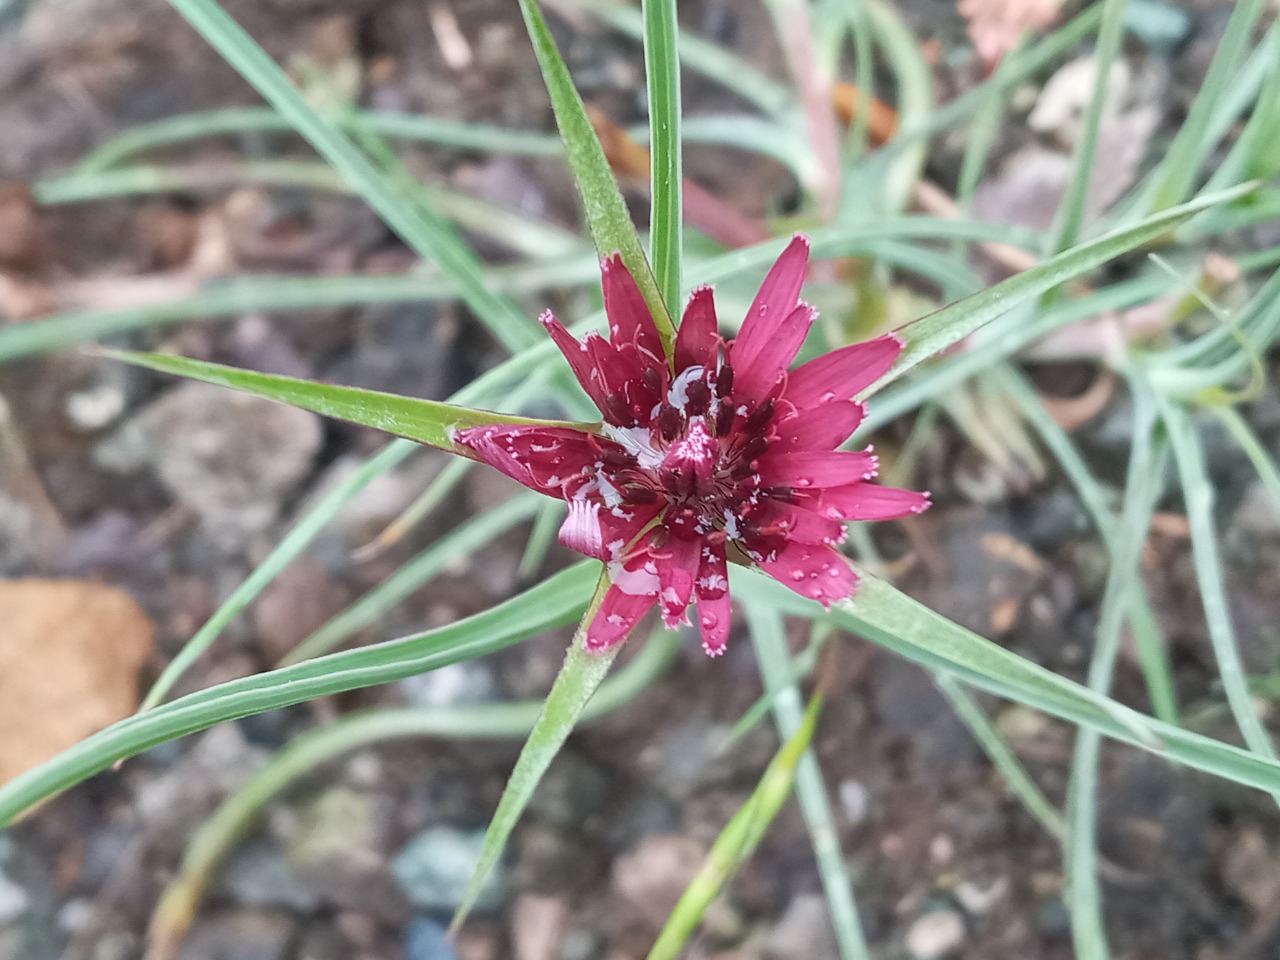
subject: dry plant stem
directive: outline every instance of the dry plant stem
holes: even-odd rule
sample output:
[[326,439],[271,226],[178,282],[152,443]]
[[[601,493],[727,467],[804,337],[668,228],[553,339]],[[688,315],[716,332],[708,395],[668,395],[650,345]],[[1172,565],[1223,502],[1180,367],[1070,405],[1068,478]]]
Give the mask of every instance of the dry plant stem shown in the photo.
[[809,185],[813,190],[819,219],[823,222],[832,222],[838,209],[841,183],[841,170],[839,148],[839,133],[833,102],[833,79],[821,72],[814,47],[812,25],[807,0],[769,0],[768,5],[773,16],[787,62],[796,82],[805,114],[809,141],[816,163],[816,182]]

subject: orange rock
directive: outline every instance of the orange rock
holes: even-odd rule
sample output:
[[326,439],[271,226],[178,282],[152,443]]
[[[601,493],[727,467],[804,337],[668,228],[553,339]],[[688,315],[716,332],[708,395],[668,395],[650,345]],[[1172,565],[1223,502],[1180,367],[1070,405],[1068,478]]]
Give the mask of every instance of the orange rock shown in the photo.
[[154,624],[124,591],[92,582],[27,579],[0,582],[0,784],[36,766],[94,732],[134,712],[138,702],[138,671],[154,651]]

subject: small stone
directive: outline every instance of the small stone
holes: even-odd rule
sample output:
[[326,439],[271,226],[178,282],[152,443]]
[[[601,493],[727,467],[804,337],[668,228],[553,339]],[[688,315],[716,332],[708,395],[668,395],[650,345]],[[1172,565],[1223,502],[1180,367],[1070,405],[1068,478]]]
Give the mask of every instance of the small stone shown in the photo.
[[841,810],[850,825],[858,825],[865,821],[869,812],[870,802],[869,791],[863,783],[854,779],[849,779],[840,783],[837,794]]
[[396,884],[380,848],[380,824],[387,822],[372,794],[336,786],[324,792],[306,807],[297,829],[289,840],[287,852],[288,863],[302,882],[327,902],[345,908],[371,913],[390,922],[403,922],[410,911]]
[[564,932],[569,912],[567,902],[560,898],[522,894],[515,900],[511,917],[511,939],[515,960],[557,960],[561,957]]
[[1159,0],[1129,0],[1124,10],[1124,22],[1126,29],[1140,40],[1151,51],[1162,53],[1171,53],[1187,39],[1191,30],[1191,16],[1186,10]]
[[303,912],[313,911],[320,902],[315,892],[302,885],[282,853],[275,845],[262,842],[254,842],[239,848],[232,856],[219,875],[219,887],[232,900],[244,907],[275,907]]
[[618,895],[640,922],[654,932],[660,929],[700,867],[706,854],[706,846],[692,837],[681,835],[643,837],[635,850],[620,857],[614,862],[613,885]]
[[[484,836],[484,831],[467,831],[442,826],[427,829],[411,840],[395,859],[393,866],[395,876],[412,904],[419,909],[452,913],[460,906],[465,889],[480,859]],[[473,908],[476,914],[495,913],[506,901],[506,879],[503,865],[499,862],[490,873],[482,886]]]
[[237,960],[285,960],[295,937],[295,927],[292,918],[283,913],[274,911],[245,910],[226,913],[214,914],[198,921],[178,952],[176,960],[209,960],[213,958],[233,958]]
[[917,960],[937,960],[954,952],[963,944],[966,936],[965,922],[961,914],[952,910],[937,910],[923,915],[914,922],[906,934],[905,944],[909,953]]
[[839,960],[840,954],[827,904],[822,896],[815,894],[799,894],[791,900],[778,924],[768,936],[764,949],[764,956],[770,960]]
[[247,394],[202,383],[188,382],[171,389],[121,428],[136,431],[145,445],[139,450],[175,499],[197,513],[210,536],[225,549],[242,548],[246,538],[264,533],[279,515],[283,501],[309,471],[322,441],[321,421],[310,412]]
[[441,709],[460,705],[490,702],[497,697],[497,686],[492,672],[488,665],[476,660],[468,660],[445,666],[402,680],[399,685],[407,699],[415,706]]
[[458,960],[458,954],[449,939],[446,926],[431,918],[417,917],[406,928],[403,941],[406,960]]
[[28,909],[29,899],[24,889],[0,873],[0,927],[11,923],[23,916]]

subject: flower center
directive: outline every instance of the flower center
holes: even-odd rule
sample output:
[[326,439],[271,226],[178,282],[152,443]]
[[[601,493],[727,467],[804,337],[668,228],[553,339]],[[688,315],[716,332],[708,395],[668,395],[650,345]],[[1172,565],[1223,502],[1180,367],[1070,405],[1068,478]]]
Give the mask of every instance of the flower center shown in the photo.
[[616,489],[622,502],[637,504],[665,503],[664,525],[672,534],[684,538],[741,539],[749,520],[766,492],[762,490],[758,462],[769,446],[774,404],[772,398],[755,407],[733,401],[733,370],[722,362],[715,370],[692,365],[676,376],[651,416],[652,426],[619,427],[605,424],[603,433],[623,448],[604,451],[599,464],[601,487]]

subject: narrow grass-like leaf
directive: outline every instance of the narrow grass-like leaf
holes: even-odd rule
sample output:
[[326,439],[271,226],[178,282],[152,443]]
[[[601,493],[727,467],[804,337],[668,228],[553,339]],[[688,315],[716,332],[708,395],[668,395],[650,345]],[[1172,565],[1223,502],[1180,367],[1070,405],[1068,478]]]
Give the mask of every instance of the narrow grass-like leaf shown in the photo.
[[[458,298],[458,285],[444,277],[424,273],[386,276],[247,276],[202,282],[195,278],[169,278],[168,295],[156,303],[156,296],[166,291],[155,283],[138,284],[139,304],[130,307],[77,310],[0,327],[0,362],[55,348],[63,348],[127,331],[171,325],[195,319],[230,317],[250,313],[332,307],[451,300]],[[493,288],[515,294],[599,282],[597,258],[579,255],[560,262],[494,268],[489,275]]]
[[262,563],[239,585],[213,615],[198,630],[164,669],[143,700],[140,710],[152,709],[164,699],[181,676],[216,639],[231,621],[235,619],[288,564],[292,562],[353,497],[371,482],[397,465],[416,449],[416,445],[406,440],[395,440],[342,481],[296,523]]
[[943,672],[936,672],[932,675],[936,685],[973,736],[1014,795],[1020,800],[1027,812],[1053,836],[1061,840],[1067,835],[1064,818],[1034,782],[1017,757],[1000,736],[999,732],[978,703],[955,677]]
[[1208,475],[1203,447],[1189,414],[1170,403],[1163,403],[1161,408],[1175,454],[1191,533],[1192,554],[1211,644],[1228,704],[1246,743],[1253,752],[1269,759],[1277,759],[1274,743],[1253,702],[1228,606],[1223,569],[1217,546],[1213,515],[1215,496],[1214,486]]
[[[1015,400],[1023,417],[1035,429],[1074,487],[1095,528],[1114,556],[1116,548],[1116,533],[1113,515],[1102,488],[1065,430],[1055,422],[1025,377],[1008,364],[999,370],[1002,388]],[[1169,654],[1142,581],[1138,579],[1130,590],[1128,616],[1154,715],[1165,722],[1176,724],[1178,720],[1176,691]]]
[[1246,195],[1255,187],[1252,183],[1207,195],[1149,218],[1134,226],[1075,247],[992,287],[911,323],[899,331],[907,343],[894,366],[873,389],[881,389],[930,356],[939,353],[1021,302],[1039,296],[1060,283],[1078,276],[1154,240],[1201,211]]
[[536,327],[512,302],[491,292],[486,285],[481,264],[449,224],[421,203],[410,203],[366,155],[356,148],[334,123],[318,115],[275,62],[215,0],[169,0],[171,4],[233,68],[237,70],[340,174],[348,179],[371,207],[418,253],[441,264],[447,274],[459,284],[461,295],[468,306],[511,350],[534,341],[537,335]]
[[767,829],[791,793],[798,767],[812,739],[822,701],[816,696],[811,702],[796,733],[787,740],[766,769],[753,793],[720,833],[702,866],[681,897],[648,955],[646,960],[677,960],[690,936],[714,899],[758,845]]
[[[723,47],[684,32],[678,36],[678,50],[680,59],[687,68],[720,84],[767,114],[783,119],[794,116],[798,108],[795,97],[791,91],[755,66]],[[585,12],[631,37],[642,40],[646,28],[644,14],[633,6],[618,0],[549,0],[548,5],[578,13]]]
[[855,601],[837,604],[825,613],[816,602],[805,600],[772,579],[737,566],[731,570],[731,587],[741,595],[751,592],[785,613],[832,623],[926,667],[948,671],[970,685],[1025,704],[1078,725],[1090,727],[1109,737],[1228,780],[1271,792],[1280,787],[1280,764],[1239,748],[1153,719],[1016,655],[949,620],[876,577],[865,573]]
[[466,452],[454,445],[452,437],[455,430],[482,425],[507,423],[582,428],[582,424],[517,417],[477,410],[446,403],[272,375],[174,356],[104,349],[103,355],[137,366],[247,392],[322,414],[379,430],[453,452]]
[[607,674],[621,647],[617,645],[595,654],[585,648],[586,626],[598,607],[609,584],[606,574],[601,574],[595,593],[558,675],[511,774],[497,808],[486,830],[478,863],[461,897],[449,929],[456,931],[465,920],[481,891],[484,883],[499,860],[510,836],[541,778],[578,722],[592,696]]
[[[1156,412],[1150,392],[1134,386],[1133,444],[1127,471],[1125,500],[1104,590],[1100,619],[1087,677],[1089,688],[1104,696],[1109,692],[1120,645],[1125,612],[1140,583],[1139,561],[1157,494],[1161,491],[1165,448],[1156,446],[1153,434]],[[1091,960],[1104,960],[1109,954],[1104,927],[1102,898],[1097,869],[1097,795],[1101,732],[1082,726],[1077,735],[1067,802],[1068,826],[1065,855],[1066,900],[1071,917],[1072,937],[1076,955]]]
[[[828,800],[826,786],[814,751],[806,748],[797,765],[795,787],[808,830],[826,897],[842,960],[865,960],[869,955],[839,837]],[[767,694],[771,699],[779,734],[785,742],[801,734],[806,722],[801,692],[789,675],[791,671],[782,616],[764,604],[743,603]]]
[[569,164],[583,201],[589,227],[598,252],[603,258],[617,251],[638,285],[652,314],[664,343],[669,350],[674,342],[674,326],[602,147],[536,0],[518,0],[551,100]]
[[[407,738],[442,737],[452,741],[519,737],[530,731],[541,709],[541,702],[527,701],[432,708],[381,708],[351,714],[296,737],[261,769],[231,794],[199,826],[187,846],[179,872],[165,888],[150,922],[148,960],[166,960],[174,956],[216,871],[272,798],[322,765],[361,747]],[[581,715],[584,723],[606,715],[638,695],[659,677],[678,649],[679,637],[666,631],[657,631],[631,661],[603,683]]]
[[1115,95],[1111,77],[1112,67],[1120,53],[1125,31],[1125,15],[1128,0],[1104,0],[1102,20],[1094,54],[1096,68],[1093,93],[1085,114],[1082,132],[1075,151],[1072,177],[1059,208],[1056,233],[1049,253],[1058,253],[1075,245],[1080,235],[1094,170],[1099,134],[1105,108]]
[[1160,163],[1152,206],[1157,213],[1181,202],[1189,195],[1202,165],[1214,146],[1213,125],[1220,103],[1234,81],[1249,44],[1254,27],[1265,6],[1264,0],[1238,0],[1207,72],[1188,113]]
[[118,722],[65,751],[44,764],[0,786],[0,829],[29,807],[124,760],[157,745],[227,721],[339,693],[390,682],[504,649],[539,633],[576,622],[587,604],[599,575],[599,563],[586,560],[542,582],[519,595],[488,610],[452,624],[398,640],[352,650],[222,684],[196,692]]
[[536,494],[521,493],[495,507],[471,517],[423,550],[389,577],[301,641],[282,662],[290,664],[325,654],[361,629],[374,623],[391,608],[457,561],[470,555],[501,534],[532,517],[546,499]]
[[[275,110],[267,107],[234,107],[186,114],[132,127],[98,146],[77,165],[76,172],[82,174],[98,172],[117,166],[137,154],[206,137],[294,131],[295,127]],[[469,123],[444,118],[361,110],[355,117],[335,116],[327,119],[345,129],[357,122],[368,126],[384,136],[494,153],[518,154],[536,156],[559,156],[563,151],[556,136],[536,131],[521,131],[503,127]]]
[[651,209],[650,232],[651,258],[658,291],[674,316],[680,302],[682,248],[682,149],[680,71],[677,48],[678,27],[675,0],[643,0],[642,6],[645,22],[644,45],[649,101],[651,166]]
[[1230,406],[1215,406],[1210,408],[1215,413],[1248,458],[1258,475],[1265,489],[1272,499],[1277,508],[1280,508],[1280,473],[1274,461],[1259,439],[1236,409]]

